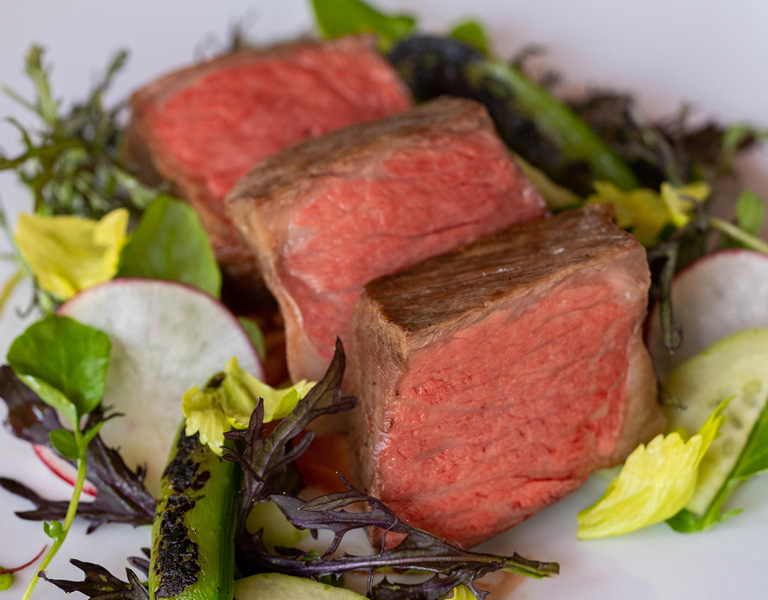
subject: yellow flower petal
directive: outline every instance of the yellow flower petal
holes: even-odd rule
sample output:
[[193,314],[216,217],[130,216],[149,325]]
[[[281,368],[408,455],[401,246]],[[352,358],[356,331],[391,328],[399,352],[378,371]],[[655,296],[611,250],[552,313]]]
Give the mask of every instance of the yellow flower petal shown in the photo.
[[98,221],[75,216],[45,216],[26,214],[19,215],[13,239],[17,249],[28,266],[40,287],[60,300],[65,300],[81,290],[109,280],[114,276],[117,270],[121,250],[125,242],[129,216],[127,209],[118,209],[111,212]]
[[718,431],[726,403],[722,403],[713,413],[697,434],[685,442],[680,432],[657,436],[646,446],[641,444],[627,459],[617,478],[610,484],[602,498],[594,505],[578,514],[579,526],[577,536],[581,539],[590,539],[627,533],[662,521],[673,516],[683,509],[693,495],[696,486],[699,463]]

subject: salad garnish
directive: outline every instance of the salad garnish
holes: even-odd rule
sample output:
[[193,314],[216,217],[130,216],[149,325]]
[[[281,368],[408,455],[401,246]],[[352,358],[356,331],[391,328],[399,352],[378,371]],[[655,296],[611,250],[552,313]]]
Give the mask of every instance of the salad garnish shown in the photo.
[[[666,347],[675,348],[684,333],[676,323],[670,293],[673,275],[703,253],[727,247],[748,247],[768,254],[768,245],[758,238],[766,206],[753,192],[743,191],[736,200],[733,221],[710,215],[710,206],[722,180],[733,177],[733,156],[766,133],[744,125],[726,129],[712,124],[689,129],[684,110],[671,124],[645,121],[628,95],[600,91],[583,101],[567,102],[556,97],[547,81],[536,81],[526,71],[524,59],[508,62],[495,56],[482,25],[470,21],[458,24],[445,36],[416,35],[417,21],[410,15],[387,15],[358,0],[312,0],[320,32],[327,37],[372,31],[419,100],[447,92],[485,101],[507,143],[545,195],[553,212],[595,201],[615,204],[618,220],[646,246],[653,273],[652,300],[660,302]],[[271,570],[338,582],[345,572],[367,571],[369,596],[382,599],[423,598],[486,596],[475,581],[490,571],[507,570],[535,577],[556,576],[558,564],[470,552],[403,523],[382,502],[359,491],[341,476],[348,490],[307,501],[297,496],[301,485],[294,461],[310,447],[314,433],[305,429],[317,416],[350,409],[355,401],[339,392],[345,362],[340,345],[325,377],[316,386],[305,382],[279,392],[253,381],[232,362],[210,389],[192,389],[185,398],[186,433],[241,468],[244,481],[234,514],[237,569],[244,575]],[[14,240],[22,272],[32,275],[38,288],[38,306],[47,314],[76,291],[115,276],[146,277],[182,281],[219,297],[222,277],[197,216],[185,203],[141,182],[120,159],[122,105],[105,109],[102,99],[128,54],[117,54],[89,98],[66,113],[52,93],[42,47],[33,46],[27,57],[27,73],[35,84],[37,99],[28,101],[8,89],[4,90],[41,118],[42,129],[32,132],[11,118],[26,148],[16,157],[0,156],[0,170],[13,170],[32,191],[36,216],[22,215]],[[20,438],[52,447],[79,469],[72,501],[49,501],[19,482],[0,477],[2,487],[31,501],[36,506],[19,517],[47,521],[45,531],[54,541],[40,568],[44,568],[62,544],[76,513],[91,521],[90,531],[108,522],[150,524],[157,502],[145,489],[143,467],[132,471],[98,434],[102,422],[115,416],[99,405],[110,350],[101,333],[67,319],[48,315],[13,343],[6,367],[0,367],[0,394],[9,406],[8,424]],[[767,469],[768,409],[761,412],[732,471],[704,513],[684,508],[695,488],[699,466],[722,420],[723,402],[695,436],[673,432],[637,449],[600,504],[581,513],[582,537],[625,532],[665,519],[677,531],[701,531],[739,511],[721,512],[726,497],[739,481]],[[72,560],[86,577],[80,582],[46,579],[66,592],[79,591],[91,598],[144,599],[150,596],[139,575],[128,568],[126,583],[96,564]],[[47,264],[29,252],[43,236],[65,230],[62,219],[76,219],[94,261],[96,276],[73,274],[73,262],[56,256],[60,264]],[[253,506],[276,505],[295,529],[331,532],[333,539],[323,554],[299,548],[286,549],[268,541],[265,528],[254,529]],[[348,531],[378,526],[385,542],[371,557],[335,554]],[[373,574],[411,568],[432,573],[420,584],[373,582]],[[86,476],[99,491],[93,502],[78,504],[79,490]],[[673,484],[654,497],[647,490],[660,480]],[[146,576],[149,561],[134,558],[131,563]],[[16,275],[3,289],[0,305],[21,275]],[[263,425],[271,418],[282,419],[268,434]],[[656,477],[647,477],[648,464],[661,465]],[[346,511],[348,507],[363,504],[369,512]],[[632,516],[611,520],[625,508]],[[8,573],[0,569],[0,588]],[[67,238],[64,250],[77,246]],[[60,414],[71,428],[61,427]]]
[[[77,475],[72,496],[63,521],[53,520],[44,522],[44,531],[54,542],[40,564],[39,570],[45,570],[66,539],[75,517],[86,474],[87,450],[90,442],[98,433],[104,421],[80,426],[84,419],[97,408],[104,392],[111,342],[106,334],[65,317],[48,316],[30,326],[10,347],[7,358],[9,364],[19,378],[46,403],[67,419],[72,429],[55,429],[49,432],[49,440],[54,449],[65,458],[77,463]],[[24,595],[24,600],[29,598],[39,579],[33,577]]]

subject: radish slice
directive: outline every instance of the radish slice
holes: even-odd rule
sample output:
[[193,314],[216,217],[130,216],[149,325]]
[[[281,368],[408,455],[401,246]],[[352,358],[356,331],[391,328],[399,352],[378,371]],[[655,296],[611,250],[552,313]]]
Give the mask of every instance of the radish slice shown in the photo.
[[263,378],[263,370],[255,348],[234,315],[219,302],[201,291],[179,283],[144,279],[117,279],[81,292],[62,305],[58,312],[101,330],[111,337],[112,347],[103,404],[110,411],[124,413],[124,417],[107,420],[100,433],[108,445],[120,448],[122,457],[129,466],[147,464],[146,486],[150,492],[157,494],[161,474],[167,461],[173,439],[183,415],[180,407],[182,394],[194,385],[204,385],[210,377],[223,369],[227,360],[236,355],[242,368],[258,378]]
[[[40,445],[33,445],[33,449],[38,458],[50,468],[52,472],[70,485],[74,486],[77,478],[77,469],[71,464],[64,459],[56,452],[50,448]],[[97,494],[97,489],[92,483],[86,480],[83,486],[83,493],[94,498]]]
[[683,328],[683,343],[673,354],[663,346],[661,331],[659,305],[654,307],[649,318],[646,339],[657,376],[661,382],[684,360],[702,351],[713,343],[729,335],[746,329],[768,327],[768,255],[748,250],[726,250],[704,256],[677,275],[671,287],[673,308]]

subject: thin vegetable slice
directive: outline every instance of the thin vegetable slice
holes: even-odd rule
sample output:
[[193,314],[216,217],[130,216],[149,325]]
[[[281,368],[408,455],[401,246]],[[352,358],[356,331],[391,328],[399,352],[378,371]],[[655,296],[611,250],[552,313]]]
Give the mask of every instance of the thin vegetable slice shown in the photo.
[[660,302],[654,307],[648,320],[646,340],[658,378],[663,381],[677,366],[722,338],[746,329],[768,326],[768,303],[764,302],[768,295],[768,255],[749,250],[726,250],[704,256],[677,275],[672,282],[671,290],[674,312],[682,327],[682,344],[672,352],[666,349],[662,337]]
[[209,379],[234,355],[243,369],[257,377],[263,377],[260,361],[250,339],[237,320],[222,304],[206,294],[185,285],[161,280],[119,279],[90,289],[76,296],[61,307],[60,312],[108,333],[113,345],[104,401],[105,407],[124,414],[122,418],[109,420],[103,427],[102,436],[109,446],[119,446],[128,465],[147,464],[147,487],[152,493],[157,491],[161,474],[180,416],[181,397],[186,390]]
[[[753,329],[734,334],[712,345],[705,351],[683,363],[663,384],[663,394],[675,404],[667,409],[670,428],[682,427],[689,431],[695,430],[720,402],[730,399],[724,413],[726,419],[719,436],[713,443],[701,462],[698,485],[694,495],[687,505],[687,509],[698,515],[705,513],[734,475],[741,477],[738,470],[734,471],[758,422],[762,421],[768,398],[768,329]],[[760,447],[756,446],[758,465],[767,462],[759,457]],[[750,474],[763,470],[758,467],[749,469]]]

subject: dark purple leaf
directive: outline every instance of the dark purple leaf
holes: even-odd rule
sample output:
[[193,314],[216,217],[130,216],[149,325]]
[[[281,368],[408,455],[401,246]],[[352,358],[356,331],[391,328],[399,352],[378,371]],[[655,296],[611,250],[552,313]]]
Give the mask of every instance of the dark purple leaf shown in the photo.
[[132,570],[126,569],[128,583],[117,578],[104,568],[96,564],[72,559],[71,563],[84,572],[85,578],[81,581],[76,581],[48,578],[43,572],[40,576],[66,593],[79,592],[92,600],[149,600],[149,593]]
[[[341,344],[337,342],[336,352],[325,376],[296,407],[265,439],[261,439],[263,410],[261,403],[254,412],[247,430],[225,434],[235,444],[226,457],[241,465],[245,474],[240,516],[242,523],[237,537],[238,565],[244,575],[259,572],[279,572],[318,579],[325,577],[337,578],[346,573],[356,571],[369,573],[369,594],[378,600],[438,600],[459,584],[464,584],[481,600],[487,593],[474,587],[474,581],[487,573],[502,569],[536,577],[557,575],[559,565],[529,560],[516,554],[508,557],[471,552],[409,525],[401,520],[384,503],[357,490],[341,475],[349,491],[325,495],[307,502],[274,484],[274,477],[304,451],[311,438],[308,434],[296,445],[293,440],[318,416],[352,408],[357,399],[343,397],[340,390],[344,369],[344,356]],[[250,536],[245,530],[244,520],[254,503],[270,499],[275,502],[294,526],[311,531],[314,537],[319,529],[333,532],[334,538],[322,556],[296,549],[277,548],[273,553],[267,549],[259,533]],[[335,555],[343,538],[350,530],[378,528],[385,532],[380,552],[369,556]],[[385,580],[374,586],[372,576],[383,569],[398,571],[417,569],[433,576],[418,584],[391,583]],[[361,503],[367,507],[367,511],[346,510]]]
[[[128,468],[117,451],[106,446],[98,434],[88,446],[86,478],[97,488],[97,497],[93,502],[80,504],[78,515],[91,521],[89,532],[106,523],[112,522],[129,523],[135,526],[152,523],[156,502],[143,485],[145,469],[139,466],[134,472]],[[45,404],[34,392],[19,380],[8,366],[1,366],[0,371],[0,396],[8,406],[7,427],[12,434],[31,443],[51,447],[49,433],[62,427],[54,409]],[[63,520],[69,502],[53,501],[43,498],[22,484],[3,478],[0,483],[4,488],[33,502],[36,506],[35,510],[16,513],[22,518],[33,520]],[[89,415],[88,428],[105,419],[102,411],[98,408]]]

